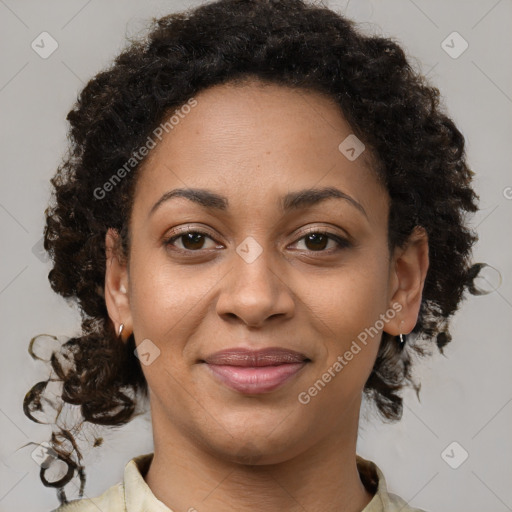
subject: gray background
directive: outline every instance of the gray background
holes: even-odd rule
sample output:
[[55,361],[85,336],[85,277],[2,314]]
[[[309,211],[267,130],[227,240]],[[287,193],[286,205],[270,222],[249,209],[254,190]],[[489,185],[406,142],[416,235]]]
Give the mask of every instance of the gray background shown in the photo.
[[[418,366],[416,374],[423,383],[419,403],[413,391],[406,391],[403,420],[396,425],[385,425],[372,415],[361,422],[357,453],[376,462],[384,472],[390,489],[415,506],[434,512],[512,511],[512,438],[512,370],[512,260],[511,256],[512,194],[511,152],[512,136],[511,0],[454,1],[398,0],[331,0],[325,4],[357,20],[364,31],[390,36],[402,43],[414,66],[424,72],[441,91],[449,112],[466,138],[469,164],[476,173],[475,184],[481,209],[471,220],[481,238],[474,251],[475,261],[485,261],[501,273],[501,285],[496,272],[489,268],[480,283],[491,293],[467,299],[452,321],[453,341],[446,350],[446,358],[438,354]],[[62,340],[79,333],[79,312],[52,291],[46,278],[51,265],[39,253],[43,224],[43,213],[49,198],[49,181],[66,149],[66,115],[82,86],[123,48],[126,36],[143,30],[147,19],[202,3],[181,1],[87,0],[21,1],[0,0],[0,107],[1,111],[0,222],[1,236],[0,299],[1,350],[0,365],[0,511],[48,511],[58,505],[55,491],[41,486],[38,465],[30,455],[36,445],[21,446],[49,440],[50,426],[34,424],[24,416],[21,406],[24,395],[33,384],[47,377],[47,366],[31,359],[27,352],[29,340],[38,333],[55,334]],[[152,451],[150,420],[143,417],[116,431],[90,430],[104,437],[104,446],[86,454],[88,480],[85,494],[95,496],[121,479],[124,466],[131,457]],[[30,46],[43,30],[58,42],[58,49],[44,60]],[[440,44],[456,30],[470,46],[457,58],[452,58]],[[445,449],[454,441],[458,443],[449,455],[453,465],[466,449],[470,457],[455,470],[448,464]],[[453,53],[461,50],[463,41],[448,38]]]

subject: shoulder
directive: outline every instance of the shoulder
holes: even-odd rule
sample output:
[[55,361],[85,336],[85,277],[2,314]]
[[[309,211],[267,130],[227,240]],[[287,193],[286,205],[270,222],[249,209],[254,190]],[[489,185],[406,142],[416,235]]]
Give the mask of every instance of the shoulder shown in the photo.
[[109,488],[100,495],[96,497],[73,500],[51,511],[52,512],[98,512],[98,510],[109,512],[125,512],[123,484],[121,482]]
[[361,480],[365,486],[371,493],[373,497],[362,512],[428,512],[422,509],[412,507],[403,499],[398,495],[393,493],[388,490],[386,479],[381,469],[372,461],[357,455],[357,465]]
[[393,493],[388,492],[387,496],[388,500],[388,507],[384,510],[391,512],[428,512],[423,509],[416,508],[412,507],[403,499],[399,496]]
[[[105,490],[101,495],[92,498],[88,497],[71,501],[51,511],[52,512],[126,512],[127,507],[131,507],[135,510],[145,510],[150,507],[142,507],[139,505],[145,505],[147,500],[153,500],[153,508],[150,510],[163,510],[168,511],[152,494],[143,477],[147,470],[153,457],[153,453],[148,453],[133,458],[126,464],[122,481]],[[155,508],[154,501],[161,508]]]

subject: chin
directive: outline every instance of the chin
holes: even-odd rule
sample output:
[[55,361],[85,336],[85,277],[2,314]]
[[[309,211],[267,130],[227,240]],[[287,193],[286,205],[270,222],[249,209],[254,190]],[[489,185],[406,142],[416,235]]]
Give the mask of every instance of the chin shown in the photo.
[[[281,416],[279,420],[267,421],[265,425],[253,424],[248,420],[243,424],[239,424],[234,428],[227,427],[222,432],[218,432],[221,436],[213,439],[210,434],[209,439],[205,439],[209,450],[215,457],[244,465],[261,465],[276,464],[286,461],[298,454],[306,444],[304,438],[307,434],[307,430],[297,427],[302,423],[297,423],[288,417],[285,422]],[[283,428],[279,428],[280,421]]]

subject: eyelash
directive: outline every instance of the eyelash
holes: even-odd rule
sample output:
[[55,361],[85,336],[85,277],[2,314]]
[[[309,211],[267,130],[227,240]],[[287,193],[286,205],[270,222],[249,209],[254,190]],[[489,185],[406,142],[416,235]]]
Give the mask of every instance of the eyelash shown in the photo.
[[[298,239],[297,239],[295,243],[312,234],[323,235],[330,239],[335,241],[338,245],[338,247],[331,249],[315,251],[311,250],[306,251],[309,253],[324,253],[331,254],[332,252],[336,252],[343,249],[349,248],[351,244],[348,240],[344,238],[325,231],[311,229]],[[178,239],[188,234],[196,234],[205,236],[215,241],[212,236],[211,236],[206,232],[194,229],[182,231],[165,240],[164,243],[165,246],[173,247],[173,243]],[[183,253],[199,253],[205,249],[200,249],[195,251],[187,249],[175,248],[173,250]]]

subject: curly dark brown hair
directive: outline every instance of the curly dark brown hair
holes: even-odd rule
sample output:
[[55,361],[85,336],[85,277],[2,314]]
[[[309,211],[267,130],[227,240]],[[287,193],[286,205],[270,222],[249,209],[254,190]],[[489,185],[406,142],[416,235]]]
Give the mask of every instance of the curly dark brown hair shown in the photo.
[[[53,291],[78,304],[82,317],[81,334],[68,340],[50,359],[56,378],[37,383],[27,394],[23,403],[26,416],[41,423],[33,414],[42,410],[43,394],[50,380],[62,382],[61,403],[78,406],[84,423],[119,427],[134,418],[138,401],[147,399],[148,387],[136,355],[133,333],[126,344],[119,341],[105,304],[105,233],[111,227],[121,234],[120,254],[127,259],[130,248],[129,222],[137,176],[143,159],[103,198],[97,192],[132,157],[165,118],[199,92],[214,85],[251,79],[324,94],[336,101],[354,132],[375,158],[375,172],[391,196],[388,231],[389,249],[404,245],[417,225],[428,233],[430,262],[417,323],[403,349],[396,337],[384,332],[375,364],[363,390],[386,422],[402,418],[402,399],[398,392],[408,384],[420,391],[411,374],[413,352],[423,357],[435,343],[441,353],[451,339],[447,320],[456,312],[466,290],[473,291],[473,281],[481,265],[470,263],[471,250],[478,237],[465,225],[467,213],[476,211],[478,198],[471,186],[472,173],[466,162],[464,137],[444,111],[438,90],[411,66],[399,44],[391,39],[360,33],[352,21],[325,7],[300,0],[221,0],[153,20],[149,32],[132,40],[107,70],[101,71],[86,84],[69,115],[69,150],[51,181],[53,188],[52,202],[45,212],[44,246],[54,265],[48,276]],[[70,469],[64,478],[48,483],[41,468],[43,484],[57,488],[61,503],[67,502],[64,487],[73,476],[81,478],[80,497],[86,480],[80,451],[73,438],[79,430],[60,429],[52,435],[51,443],[55,459],[66,462]]]

